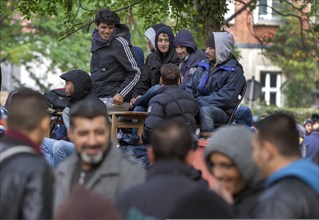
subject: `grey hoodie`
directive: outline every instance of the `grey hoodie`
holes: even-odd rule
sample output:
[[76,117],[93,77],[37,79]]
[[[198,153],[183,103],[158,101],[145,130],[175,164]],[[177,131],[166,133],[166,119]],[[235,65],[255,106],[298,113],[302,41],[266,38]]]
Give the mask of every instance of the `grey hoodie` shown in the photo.
[[232,34],[228,32],[213,32],[215,42],[216,60],[216,65],[220,64],[224,62],[229,59],[230,56],[234,46],[234,39]]
[[256,183],[260,180],[260,177],[258,169],[256,165],[252,159],[252,149],[251,145],[252,137],[252,133],[247,127],[243,126],[235,125],[231,125],[216,130],[213,135],[211,139],[208,143],[205,149],[205,160],[209,170],[211,170],[211,164],[209,160],[210,155],[215,152],[221,153],[232,159],[238,167],[240,172],[248,186],[250,186]]

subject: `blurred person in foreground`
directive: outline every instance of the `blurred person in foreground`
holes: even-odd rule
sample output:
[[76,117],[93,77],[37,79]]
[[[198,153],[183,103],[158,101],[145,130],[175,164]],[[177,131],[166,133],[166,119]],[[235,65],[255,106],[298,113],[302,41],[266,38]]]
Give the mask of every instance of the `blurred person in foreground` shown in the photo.
[[253,210],[258,197],[263,190],[263,183],[257,167],[255,163],[252,159],[252,153],[251,144],[253,135],[251,131],[245,126],[232,125],[220,128],[215,131],[205,148],[205,159],[209,170],[213,176],[217,178],[219,185],[217,189],[221,194],[229,198],[235,210],[235,214],[236,218],[252,218]]
[[49,113],[47,111],[47,100],[42,94],[27,88],[22,88],[17,90],[11,98],[7,105],[8,115],[6,119],[7,129],[4,135],[1,139],[0,150],[0,219],[51,219],[53,200],[53,174],[50,167],[44,159],[40,149],[40,145],[45,135],[49,129],[50,123]]
[[259,198],[254,213],[254,218],[275,218],[288,219],[292,218],[297,219],[307,218],[308,219],[314,218],[319,219],[319,186],[318,182],[319,172],[319,167],[309,160],[300,160],[299,137],[295,119],[290,114],[283,112],[277,112],[268,116],[256,124],[257,132],[253,140],[253,158],[263,175],[266,179],[265,190]]
[[170,218],[231,218],[231,209],[225,201],[215,193],[204,187],[200,183],[193,180],[190,176],[193,171],[188,164],[192,157],[192,145],[193,147],[192,135],[185,123],[172,120],[160,123],[153,131],[151,138],[151,144],[147,148],[149,159],[153,164],[149,169],[148,175],[145,183],[133,187],[120,195],[117,204],[119,209],[126,218],[130,218],[134,209],[140,212],[144,215],[161,219]]
[[87,190],[84,186],[80,185],[73,189],[70,195],[66,199],[61,209],[57,210],[54,216],[54,220],[73,219],[123,219],[119,212],[114,205],[108,200],[102,196],[95,192]]
[[56,191],[54,205],[55,210],[60,207],[65,199],[76,185],[83,185],[88,189],[96,192],[113,202],[114,202],[119,193],[132,186],[144,181],[145,175],[145,170],[137,164],[137,162],[124,157],[111,140],[110,138],[111,132],[107,111],[103,103],[95,101],[90,99],[86,99],[78,102],[71,107],[70,112],[70,128],[68,131],[68,135],[71,141],[75,144],[77,153],[72,155],[66,160],[62,162],[56,171],[56,182],[55,187]]

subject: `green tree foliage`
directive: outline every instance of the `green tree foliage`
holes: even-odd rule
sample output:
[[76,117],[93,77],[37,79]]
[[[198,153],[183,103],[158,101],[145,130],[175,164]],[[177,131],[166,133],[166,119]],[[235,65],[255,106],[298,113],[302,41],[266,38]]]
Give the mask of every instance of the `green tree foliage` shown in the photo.
[[71,36],[63,41],[58,41],[58,34],[60,29],[57,25],[59,18],[55,16],[43,15],[35,16],[30,20],[25,20],[21,19],[21,15],[14,10],[10,14],[1,17],[1,27],[0,31],[1,43],[1,62],[15,64],[17,65],[22,64],[28,65],[30,61],[44,62],[41,57],[49,58],[50,62],[48,67],[50,71],[55,71],[57,67],[63,71],[73,68],[79,68],[89,71],[90,47],[90,35],[84,31],[80,31]]
[[283,10],[279,12],[283,17],[284,24],[280,26],[279,30],[273,37],[267,40],[271,43],[271,47],[266,48],[266,56],[274,63],[280,67],[287,80],[282,86],[282,90],[286,97],[285,103],[288,107],[309,106],[311,105],[311,94],[318,85],[319,80],[318,73],[319,51],[318,47],[319,41],[319,33],[318,24],[313,20],[316,16],[318,20],[318,5],[314,4],[312,5],[311,10],[306,10],[307,4],[305,0],[303,4],[296,5],[292,5],[284,1],[283,4],[286,4]]
[[174,32],[184,28],[193,30],[198,46],[204,49],[206,34],[213,30],[217,31],[221,29],[227,9],[226,1],[214,0],[199,0],[195,1],[189,0],[116,0],[118,1],[108,0],[103,1],[95,0],[32,0],[0,0],[0,30],[1,62],[15,64],[23,64],[28,66],[29,61],[35,61],[43,62],[42,57],[46,58],[51,61],[48,65],[49,70],[54,72],[57,68],[65,71],[74,68],[80,68],[89,72],[90,50],[90,44],[91,32],[94,25],[93,20],[95,15],[98,10],[108,8],[117,11],[121,18],[121,22],[130,26],[131,30],[131,37],[133,45],[141,46],[146,53],[147,49],[146,44],[143,34],[146,28],[151,25],[160,22],[167,24],[173,27]]

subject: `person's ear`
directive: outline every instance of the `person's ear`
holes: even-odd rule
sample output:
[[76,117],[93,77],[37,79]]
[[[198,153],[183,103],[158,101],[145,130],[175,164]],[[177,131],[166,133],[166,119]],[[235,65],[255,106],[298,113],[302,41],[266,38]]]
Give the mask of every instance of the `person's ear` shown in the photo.
[[8,129],[7,120],[8,119],[2,119],[2,123],[3,127],[7,130]]
[[153,149],[151,145],[147,145],[147,155],[150,163],[153,164],[155,161],[155,157]]
[[191,150],[186,154],[185,159],[185,163],[191,165],[192,165],[193,161],[194,152],[195,151]]
[[272,143],[268,141],[264,141],[263,146],[264,144],[263,151],[262,155],[264,160],[266,161],[270,161],[278,154],[278,150]]
[[45,131],[49,131],[50,129],[50,116],[48,115],[44,117],[43,116],[42,120],[41,120],[39,125],[40,125],[41,130]]
[[74,128],[68,128],[67,133],[67,135],[70,140],[70,141],[74,143],[74,131],[75,133]]
[[164,84],[163,83],[163,80],[161,75],[160,80],[160,85]]

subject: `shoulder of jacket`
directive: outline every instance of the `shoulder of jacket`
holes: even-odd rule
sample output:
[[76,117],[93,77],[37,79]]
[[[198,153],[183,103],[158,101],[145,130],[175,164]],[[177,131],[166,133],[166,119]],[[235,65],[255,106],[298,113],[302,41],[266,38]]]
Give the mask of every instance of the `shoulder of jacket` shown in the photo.
[[308,186],[302,181],[294,177],[286,177],[276,182],[267,188],[265,190],[261,197],[267,200],[271,200],[273,201],[278,200],[289,197],[290,198],[297,198],[300,193],[298,192]]
[[158,94],[151,98],[149,102],[150,104],[153,103],[157,102],[158,103],[163,104],[171,102],[172,98],[173,99],[170,94],[169,92],[166,91],[168,90],[161,92],[163,93]]
[[128,170],[138,170],[142,172],[144,171],[144,170],[141,163],[134,158],[130,156],[124,155],[122,155],[120,161],[121,159],[121,164],[123,169]]
[[129,46],[130,44],[125,38],[121,36],[117,36],[113,41],[116,45],[119,45],[123,47]]
[[73,169],[73,166],[75,166],[78,160],[78,157],[76,153],[72,155],[60,164],[59,165],[56,170],[55,173],[57,174],[62,173],[66,173],[69,171],[67,170]]

